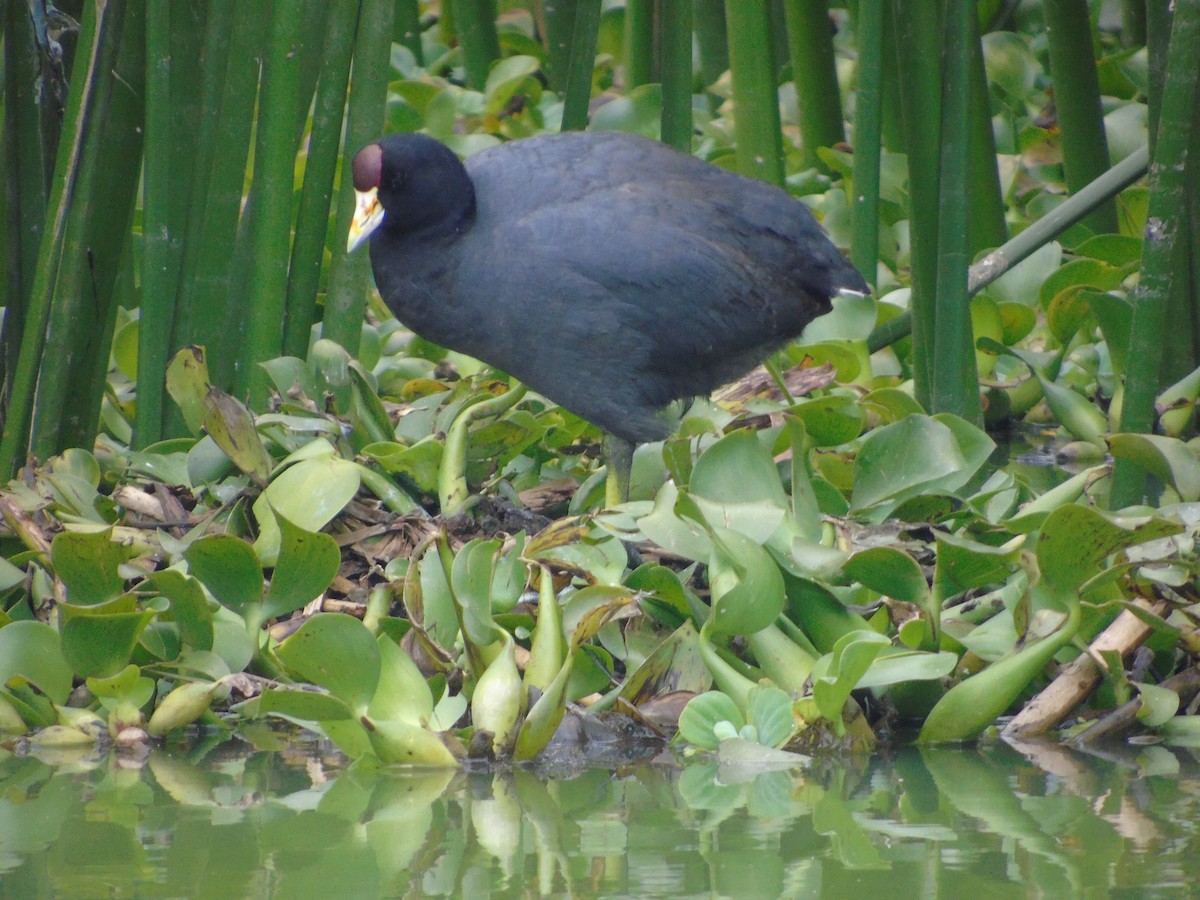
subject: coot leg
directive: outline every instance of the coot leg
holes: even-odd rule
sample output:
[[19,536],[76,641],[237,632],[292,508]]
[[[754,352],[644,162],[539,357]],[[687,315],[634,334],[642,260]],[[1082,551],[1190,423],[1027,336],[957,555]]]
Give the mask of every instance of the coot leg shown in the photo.
[[634,447],[633,443],[610,433],[605,432],[602,445],[604,457],[607,465],[606,488],[606,507],[610,508],[629,500],[631,472]]

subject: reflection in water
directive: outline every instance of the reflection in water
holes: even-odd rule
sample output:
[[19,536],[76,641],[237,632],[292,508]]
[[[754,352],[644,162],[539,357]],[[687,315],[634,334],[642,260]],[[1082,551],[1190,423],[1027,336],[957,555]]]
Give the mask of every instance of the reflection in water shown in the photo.
[[487,773],[378,771],[324,756],[316,744],[277,752],[265,733],[254,746],[231,740],[154,754],[144,763],[111,756],[50,761],[7,755],[0,758],[0,897],[277,897],[463,896],[746,897],[890,896],[1003,897],[1178,896],[1200,882],[1200,768],[1192,751],[1149,747],[1090,758],[1053,745],[999,745],[984,749],[900,750],[891,755],[785,772],[730,771],[708,764],[584,770],[559,778],[528,770]]

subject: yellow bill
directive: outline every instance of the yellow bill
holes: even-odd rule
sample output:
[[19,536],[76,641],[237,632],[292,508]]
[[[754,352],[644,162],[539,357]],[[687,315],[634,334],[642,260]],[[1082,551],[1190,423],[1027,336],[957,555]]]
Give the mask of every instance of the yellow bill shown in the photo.
[[347,243],[347,253],[352,252],[361,245],[382,222],[384,217],[384,210],[378,199],[376,187],[366,191],[356,190],[356,207],[349,231]]

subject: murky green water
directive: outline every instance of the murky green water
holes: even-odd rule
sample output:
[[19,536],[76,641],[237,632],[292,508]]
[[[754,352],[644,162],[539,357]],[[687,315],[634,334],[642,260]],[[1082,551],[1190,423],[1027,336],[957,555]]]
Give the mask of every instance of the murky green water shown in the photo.
[[313,745],[271,750],[275,736],[261,734],[256,747],[237,739],[137,759],[69,757],[52,765],[32,757],[0,757],[0,895],[7,897],[531,897],[969,897],[1174,897],[1190,895],[1200,883],[1200,769],[1195,750],[1114,747],[1105,755],[1082,755],[1053,745],[924,751],[906,749],[866,759],[789,771],[721,771],[712,765],[588,768],[581,771],[419,774],[358,770]]

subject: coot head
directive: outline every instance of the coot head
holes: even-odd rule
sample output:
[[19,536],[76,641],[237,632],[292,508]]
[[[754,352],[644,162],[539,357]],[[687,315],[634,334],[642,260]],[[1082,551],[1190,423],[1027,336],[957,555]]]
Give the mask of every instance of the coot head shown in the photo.
[[456,232],[470,222],[475,212],[475,195],[472,183],[455,154],[441,142],[421,134],[398,134],[387,136],[361,149],[354,158],[351,171],[358,204],[348,240],[348,252],[358,247],[379,227],[395,235],[420,235],[434,236]]

